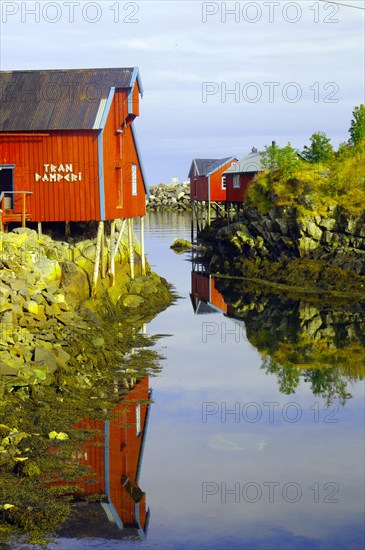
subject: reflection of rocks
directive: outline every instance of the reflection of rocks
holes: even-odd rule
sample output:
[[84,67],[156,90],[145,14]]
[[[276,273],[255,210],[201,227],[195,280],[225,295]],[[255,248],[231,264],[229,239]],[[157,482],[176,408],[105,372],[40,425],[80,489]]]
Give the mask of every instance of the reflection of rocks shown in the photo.
[[350,396],[346,391],[347,380],[363,378],[365,371],[365,304],[350,305],[341,303],[335,305],[309,302],[270,294],[258,286],[254,287],[244,283],[233,285],[231,280],[216,280],[217,289],[221,292],[226,303],[234,307],[235,316],[244,321],[248,340],[264,357],[264,367],[268,373],[275,373],[279,375],[281,392],[293,394],[301,376],[310,382],[314,393],[331,399],[336,397],[343,401]]
[[[339,349],[356,344],[365,347],[365,305],[361,304],[354,305],[340,304],[334,305],[308,302],[303,300],[296,300],[286,297],[279,297],[272,294],[264,293],[260,287],[248,292],[247,284],[232,285],[232,281],[217,280],[216,285],[226,301],[234,306],[235,315],[244,320],[249,338],[256,339],[258,334],[265,332],[272,342],[273,346],[269,351],[273,351],[282,343],[290,342],[294,344],[309,343],[315,344],[320,342],[323,349]],[[363,363],[365,360],[365,349],[364,351]]]

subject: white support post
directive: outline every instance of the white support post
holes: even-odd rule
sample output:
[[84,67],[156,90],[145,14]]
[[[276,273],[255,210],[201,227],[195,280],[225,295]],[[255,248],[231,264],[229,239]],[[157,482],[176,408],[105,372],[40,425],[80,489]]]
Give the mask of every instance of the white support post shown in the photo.
[[104,222],[101,223],[103,223],[102,228],[101,248],[100,255],[101,253],[101,278],[104,279],[106,274],[105,254],[105,241],[104,226]]
[[109,271],[111,275],[111,286],[114,286],[115,282],[115,255],[116,251],[115,244],[115,220],[112,220],[111,224],[110,233],[110,267]]
[[128,237],[129,251],[130,269],[130,273],[131,279],[134,279],[134,256],[133,235],[133,218],[129,218],[128,221]]
[[141,267],[142,275],[145,275],[146,273],[145,251],[144,232],[144,217],[140,216],[140,225],[141,253]]
[[118,236],[117,242],[115,248],[117,254],[117,252],[121,242],[125,225],[126,221],[126,219],[124,219],[122,225],[120,232]]
[[100,220],[98,227],[97,239],[96,246],[94,266],[92,285],[92,296],[95,296],[96,292],[96,288],[99,274],[99,270],[101,250],[101,244],[104,233],[104,222]]

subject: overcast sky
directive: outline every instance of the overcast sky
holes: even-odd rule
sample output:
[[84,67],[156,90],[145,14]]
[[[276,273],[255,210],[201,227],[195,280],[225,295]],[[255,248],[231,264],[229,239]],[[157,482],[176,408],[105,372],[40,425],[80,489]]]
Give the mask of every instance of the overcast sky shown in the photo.
[[365,0],[339,0],[338,4],[312,0],[220,2],[139,0],[134,2],[97,2],[71,1],[17,2],[1,0],[0,70],[63,68],[122,67],[139,66],[145,96],[141,104],[141,115],[136,123],[141,150],[149,184],[171,181],[172,176],[186,181],[192,157],[216,158],[246,154],[254,145],[260,149],[274,139],[282,146],[288,142],[301,149],[314,131],[325,131],[335,146],[348,138],[348,131],[354,106],[364,102],[364,64]]

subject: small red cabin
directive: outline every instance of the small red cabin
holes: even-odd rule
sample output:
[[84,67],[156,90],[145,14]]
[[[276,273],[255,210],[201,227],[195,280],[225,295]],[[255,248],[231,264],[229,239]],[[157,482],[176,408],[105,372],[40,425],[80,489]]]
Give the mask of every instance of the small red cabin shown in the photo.
[[193,159],[188,176],[190,180],[190,196],[191,200],[200,201],[207,201],[226,202],[226,181],[224,173],[238,158],[233,157],[219,159]]
[[25,71],[0,71],[0,192],[4,221],[19,221],[26,201],[26,218],[32,222],[81,221],[98,221],[145,216],[147,185],[133,123],[139,112],[139,98],[143,91],[138,68],[112,68],[108,69],[39,70]]
[[226,181],[226,201],[232,203],[241,203],[245,202],[247,189],[258,173],[264,170],[261,161],[260,154],[255,147],[249,154],[243,157],[237,162],[233,163],[230,168],[228,168],[224,174]]

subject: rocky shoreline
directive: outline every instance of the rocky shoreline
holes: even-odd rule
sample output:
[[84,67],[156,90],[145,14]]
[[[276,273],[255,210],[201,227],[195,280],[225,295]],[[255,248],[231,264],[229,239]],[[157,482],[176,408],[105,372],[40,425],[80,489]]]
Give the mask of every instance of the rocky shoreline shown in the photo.
[[139,267],[135,262],[136,278],[131,279],[126,255],[127,241],[117,257],[115,286],[111,287],[108,277],[99,281],[95,298],[89,298],[96,239],[71,239],[66,243],[44,235],[39,239],[35,231],[20,228],[11,233],[0,235],[0,287],[2,298],[0,304],[0,479],[1,492],[0,513],[0,547],[11,548],[29,544],[44,548],[51,537],[72,512],[72,494],[83,500],[79,484],[81,478],[91,472],[76,460],[84,443],[96,434],[79,424],[82,419],[106,420],[116,405],[141,378],[153,375],[161,370],[159,354],[152,347],[157,338],[143,334],[143,325],[173,301],[174,297],[167,281],[147,269],[147,275],[138,275]]
[[150,194],[147,205],[147,210],[152,211],[168,210],[177,211],[183,211],[191,209],[190,202],[190,185],[187,183],[166,185],[161,183],[157,185],[149,187],[149,192]]
[[[39,240],[36,231],[20,228],[11,233],[2,235],[0,263],[1,267],[0,284],[2,299],[0,305],[0,380],[4,383],[0,387],[0,392],[6,391],[6,387],[20,386],[25,387],[37,384],[50,383],[56,370],[72,362],[77,369],[82,362],[88,363],[93,358],[91,367],[97,366],[101,356],[105,357],[103,349],[106,344],[105,339],[100,334],[100,322],[107,323],[112,312],[114,317],[119,316],[125,319],[140,319],[168,306],[172,300],[172,293],[166,281],[150,271],[146,276],[138,276],[132,281],[129,276],[126,258],[120,254],[115,287],[110,288],[108,279],[100,280],[97,292],[98,299],[89,299],[95,243],[93,239],[69,243],[56,241],[45,235]],[[86,357],[74,357],[72,352],[73,342],[85,337],[94,352]]]
[[218,222],[202,232],[201,239],[210,245],[210,252],[207,257],[210,271],[216,274],[260,280],[284,287],[295,288],[299,291],[316,292],[334,292],[365,297],[365,216],[353,217],[340,208],[329,206],[325,215],[298,215],[296,207],[277,207],[264,214],[252,207],[246,207],[239,221],[229,225]]

